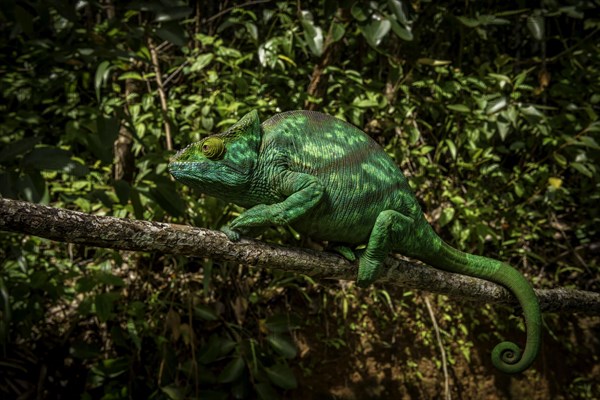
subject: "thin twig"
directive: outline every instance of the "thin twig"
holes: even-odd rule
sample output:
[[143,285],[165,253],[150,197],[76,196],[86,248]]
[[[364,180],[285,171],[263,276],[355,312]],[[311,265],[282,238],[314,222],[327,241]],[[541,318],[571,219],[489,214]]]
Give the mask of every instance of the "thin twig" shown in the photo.
[[181,64],[178,68],[165,79],[163,83],[163,87],[167,87],[168,83],[178,74],[180,73],[183,68],[189,64],[189,61],[187,60]]
[[430,317],[432,321],[436,336],[437,341],[440,351],[442,359],[442,366],[444,377],[444,396],[446,400],[451,400],[451,396],[449,388],[449,379],[447,367],[447,363],[444,346],[443,345],[438,325],[431,305],[428,296],[424,296],[425,303],[427,307]]
[[166,149],[170,151],[173,149],[172,143],[171,132],[171,127],[169,122],[168,111],[168,107],[166,94],[164,88],[158,57],[158,53],[155,47],[151,38],[149,36],[148,41],[148,46],[151,56],[153,67],[156,77],[155,77],[158,89],[159,96],[161,104],[161,111],[163,116],[164,122],[165,131]]

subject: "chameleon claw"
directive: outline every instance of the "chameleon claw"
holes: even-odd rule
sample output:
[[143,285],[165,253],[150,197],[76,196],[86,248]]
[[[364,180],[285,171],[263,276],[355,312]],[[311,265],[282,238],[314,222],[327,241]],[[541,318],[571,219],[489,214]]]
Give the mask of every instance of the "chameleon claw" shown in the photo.
[[224,233],[228,238],[231,242],[236,242],[240,240],[240,233],[232,229],[228,226],[224,226],[220,228],[220,231]]

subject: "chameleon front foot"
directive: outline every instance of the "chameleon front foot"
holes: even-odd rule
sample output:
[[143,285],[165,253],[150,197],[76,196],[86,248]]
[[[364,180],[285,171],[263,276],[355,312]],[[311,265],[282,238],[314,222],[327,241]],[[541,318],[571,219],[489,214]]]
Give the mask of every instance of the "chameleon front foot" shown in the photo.
[[224,233],[228,238],[231,242],[236,242],[240,240],[240,234],[239,232],[232,229],[228,226],[224,226],[220,228],[220,231]]
[[339,254],[348,260],[352,262],[356,261],[357,258],[355,254],[351,248],[346,246],[338,245],[333,247],[332,246],[332,250]]

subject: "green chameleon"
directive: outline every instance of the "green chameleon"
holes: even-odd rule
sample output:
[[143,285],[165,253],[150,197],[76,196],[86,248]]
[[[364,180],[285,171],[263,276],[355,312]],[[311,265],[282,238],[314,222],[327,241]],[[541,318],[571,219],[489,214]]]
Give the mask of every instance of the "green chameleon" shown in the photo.
[[277,114],[261,124],[256,111],[251,111],[225,132],[209,136],[183,149],[170,162],[169,171],[178,180],[205,193],[239,205],[248,209],[221,230],[234,242],[242,235],[255,235],[268,226],[289,225],[299,232],[313,238],[342,244],[339,252],[353,261],[354,255],[349,246],[368,243],[359,260],[357,284],[363,288],[377,279],[389,251],[397,251],[440,269],[484,279],[500,284],[512,291],[522,306],[527,328],[527,340],[523,354],[513,342],[501,342],[492,351],[492,361],[495,367],[506,373],[518,373],[529,367],[537,356],[540,347],[541,315],[537,298],[529,282],[515,269],[503,262],[462,252],[446,244],[426,221],[417,201],[400,169],[375,141],[351,124],[321,113],[306,111],[294,111]]

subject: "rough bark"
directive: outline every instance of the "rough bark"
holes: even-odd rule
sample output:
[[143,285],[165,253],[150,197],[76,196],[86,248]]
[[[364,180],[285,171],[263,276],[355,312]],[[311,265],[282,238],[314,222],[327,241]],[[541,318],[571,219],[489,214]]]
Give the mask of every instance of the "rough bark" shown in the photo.
[[[215,260],[235,262],[261,268],[274,268],[309,275],[316,279],[335,279],[354,280],[356,273],[356,265],[334,254],[290,247],[285,247],[254,240],[245,239],[235,243],[230,241],[220,232],[183,225],[99,216],[20,201],[0,198],[0,230],[29,234],[57,241],[125,250],[168,253],[189,256],[211,258]],[[386,262],[385,272],[379,282],[387,284],[422,290],[475,301],[513,305],[517,302],[508,291],[498,285],[482,280],[437,270],[419,263],[390,257]],[[576,313],[591,315],[600,315],[600,293],[562,288],[536,290],[543,312]]]

